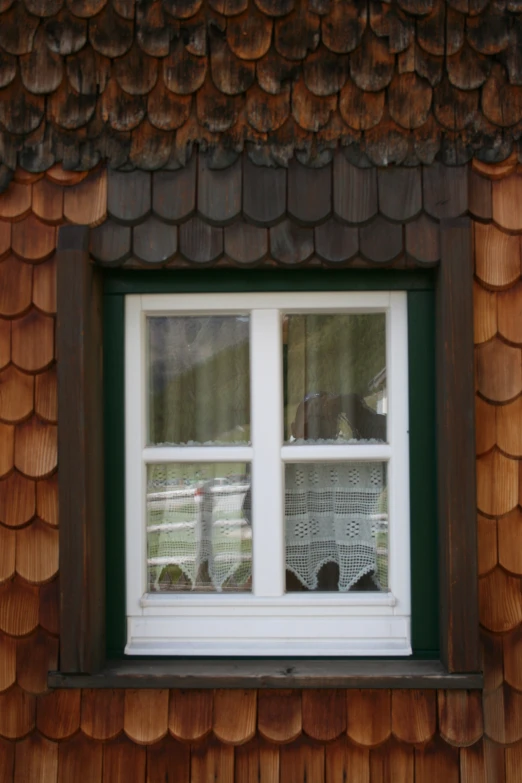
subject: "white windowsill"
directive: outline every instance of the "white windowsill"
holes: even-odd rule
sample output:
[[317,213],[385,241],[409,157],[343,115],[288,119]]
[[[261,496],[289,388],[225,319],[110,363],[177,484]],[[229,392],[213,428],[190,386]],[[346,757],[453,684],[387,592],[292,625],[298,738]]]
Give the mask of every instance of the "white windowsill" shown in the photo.
[[347,616],[341,612],[311,616],[287,616],[245,615],[221,616],[207,610],[206,614],[196,615],[128,617],[128,642],[124,652],[128,655],[236,656],[401,656],[411,654],[410,623],[408,616]]

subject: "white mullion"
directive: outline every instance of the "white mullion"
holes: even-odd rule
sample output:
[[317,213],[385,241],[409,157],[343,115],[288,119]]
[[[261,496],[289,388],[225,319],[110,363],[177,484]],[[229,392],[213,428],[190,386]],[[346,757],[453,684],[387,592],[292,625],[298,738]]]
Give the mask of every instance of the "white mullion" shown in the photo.
[[389,588],[397,599],[396,613],[406,615],[411,613],[410,534],[409,471],[409,439],[408,350],[407,297],[406,292],[391,292],[387,324],[387,378],[389,403],[388,408],[388,441],[392,449],[392,456],[389,462],[387,475],[389,506]]
[[255,596],[270,597],[283,595],[285,590],[285,557],[283,475],[283,465],[280,458],[283,422],[282,367],[282,342],[280,312],[274,309],[252,311],[250,352],[251,360],[251,428],[254,453],[252,470],[253,592]]
[[126,473],[125,495],[126,511],[126,601],[128,614],[141,613],[140,600],[146,589],[146,536],[145,513],[145,466],[142,460],[142,451],[145,441],[145,406],[146,402],[145,379],[144,332],[145,324],[141,309],[141,298],[138,294],[125,297],[125,409]]
[[232,463],[251,462],[253,455],[253,448],[246,446],[178,446],[172,447],[147,447],[142,450],[142,458],[146,464],[156,464],[177,462],[186,463],[212,463],[223,462]]

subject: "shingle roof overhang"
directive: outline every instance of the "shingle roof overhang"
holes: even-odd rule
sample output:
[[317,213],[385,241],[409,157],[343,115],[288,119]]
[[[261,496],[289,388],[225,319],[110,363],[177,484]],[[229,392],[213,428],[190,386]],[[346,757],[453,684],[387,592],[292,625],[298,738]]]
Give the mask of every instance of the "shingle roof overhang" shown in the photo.
[[361,167],[428,164],[436,159],[453,166],[477,157],[484,161],[501,161],[514,151],[522,129],[522,4],[521,0],[207,0],[0,0],[0,184],[6,184],[17,164],[32,172],[44,171],[58,161],[71,170],[88,170],[104,159],[114,168],[175,169],[185,165],[195,144],[211,152],[211,164],[218,168],[231,164],[244,147],[255,163],[286,166],[292,156],[310,167],[329,163],[335,148],[341,145],[350,161]]

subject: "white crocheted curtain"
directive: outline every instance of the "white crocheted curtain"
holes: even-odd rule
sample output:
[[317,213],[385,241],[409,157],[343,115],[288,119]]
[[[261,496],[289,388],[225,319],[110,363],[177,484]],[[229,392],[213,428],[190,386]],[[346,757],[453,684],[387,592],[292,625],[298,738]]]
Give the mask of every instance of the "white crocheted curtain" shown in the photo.
[[339,570],[339,592],[349,591],[364,574],[371,574],[378,588],[386,588],[387,495],[385,463],[353,462],[337,464],[286,464],[285,515],[286,566],[307,589],[317,589],[319,570],[327,563],[336,563]]
[[[199,486],[184,483],[196,466],[156,465],[149,467],[147,542],[148,552],[149,589],[179,589],[175,584],[165,587],[165,575],[172,566],[183,575],[183,589],[221,592],[222,590],[247,591],[251,589],[252,561],[252,540],[249,484],[247,475],[228,476],[225,484],[213,465],[199,466]],[[381,463],[345,463],[341,464],[290,464],[286,466],[285,514],[286,568],[296,576],[305,588],[316,590],[320,568],[327,563],[337,563],[339,571],[338,591],[347,592],[365,574],[372,574],[377,587],[386,588],[387,505],[385,465]]]
[[165,589],[165,581],[173,576],[172,590],[179,588],[221,592],[225,588],[237,591],[250,590],[252,567],[252,534],[246,500],[250,484],[244,465],[238,466],[240,472],[234,473],[234,466],[206,464],[202,465],[159,464],[148,467],[147,520],[147,558],[150,590]]

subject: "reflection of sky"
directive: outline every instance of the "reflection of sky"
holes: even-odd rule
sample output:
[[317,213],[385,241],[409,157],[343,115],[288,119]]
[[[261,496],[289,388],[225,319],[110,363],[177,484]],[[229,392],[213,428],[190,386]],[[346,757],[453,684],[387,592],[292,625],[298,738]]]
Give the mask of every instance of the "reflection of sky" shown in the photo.
[[223,351],[234,346],[249,342],[249,316],[198,316],[148,317],[150,358],[152,367],[161,361],[163,381],[168,377],[172,379],[198,366],[215,357]]

